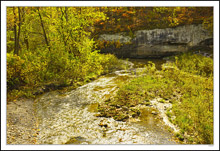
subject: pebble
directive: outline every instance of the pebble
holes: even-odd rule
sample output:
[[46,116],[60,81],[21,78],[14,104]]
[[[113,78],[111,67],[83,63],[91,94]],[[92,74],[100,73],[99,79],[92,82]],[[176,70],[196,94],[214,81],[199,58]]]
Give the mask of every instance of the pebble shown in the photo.
[[[74,138],[79,136],[86,139],[80,144],[134,144],[154,144],[158,143],[165,144],[174,144],[177,142],[171,142],[167,140],[157,139],[163,137],[159,134],[155,133],[145,130],[145,127],[137,124],[132,124],[127,122],[117,121],[116,122],[113,118],[97,117],[94,115],[98,113],[92,113],[88,111],[89,104],[96,102],[101,102],[105,99],[105,95],[110,93],[114,89],[114,93],[117,85],[117,81],[114,81],[117,76],[123,76],[124,72],[120,74],[120,70],[114,77],[108,77],[103,76],[96,80],[80,87],[72,91],[67,93],[63,96],[59,96],[58,92],[52,92],[42,95],[42,97],[37,99],[36,110],[37,108],[37,116],[39,119],[39,126],[40,132],[37,136],[38,142],[40,144],[61,144],[68,141],[70,138]],[[101,88],[102,92],[93,90],[98,87]],[[130,109],[123,105],[122,109],[126,111]],[[155,112],[151,114],[159,114]],[[51,104],[47,104],[48,101]]]
[[157,115],[159,113],[155,111],[150,112],[155,115]]
[[116,131],[114,130],[110,130],[105,133],[112,133]]

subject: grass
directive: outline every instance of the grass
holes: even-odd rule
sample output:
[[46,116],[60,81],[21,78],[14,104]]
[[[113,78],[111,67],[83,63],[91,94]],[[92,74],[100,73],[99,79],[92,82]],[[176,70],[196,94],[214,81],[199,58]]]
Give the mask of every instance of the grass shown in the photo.
[[[122,86],[115,97],[106,101],[104,105],[102,103],[99,107],[100,116],[113,117],[122,115],[120,119],[125,121],[135,113],[130,110],[139,104],[149,105],[149,100],[156,98],[162,98],[161,104],[166,100],[167,100],[173,104],[171,111],[167,112],[170,121],[176,125],[181,129],[181,133],[177,134],[179,139],[182,140],[186,139],[189,143],[206,144],[213,144],[213,71],[212,67],[213,61],[211,58],[206,58],[201,56],[189,54],[184,54],[176,58],[176,62],[169,65],[164,65],[161,71],[157,71],[152,63],[145,68],[146,75],[133,79],[127,84]],[[175,119],[171,119],[172,115],[176,117]],[[189,68],[188,65],[194,65]],[[126,106],[127,110],[123,110]]]

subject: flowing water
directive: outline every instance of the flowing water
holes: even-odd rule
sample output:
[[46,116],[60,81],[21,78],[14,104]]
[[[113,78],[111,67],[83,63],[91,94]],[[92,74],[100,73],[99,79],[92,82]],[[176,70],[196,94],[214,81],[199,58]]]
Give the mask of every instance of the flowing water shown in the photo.
[[[97,113],[96,109],[97,105],[112,96],[114,96],[118,89],[119,84],[124,84],[128,82],[128,80],[135,76],[132,71],[137,69],[131,70],[122,70],[100,77],[92,82],[89,83],[69,92],[62,94],[56,91],[47,93],[35,100],[35,105],[38,121],[39,134],[37,140],[37,144],[178,144],[178,142],[173,139],[173,134],[168,131],[168,127],[175,129],[173,125],[167,121],[163,110],[164,106],[159,106],[154,99],[154,105],[150,107],[148,106],[140,106],[141,112],[140,118],[136,120],[129,120],[128,122],[116,121],[112,118],[98,117],[95,116]],[[171,105],[169,103],[163,105]]]

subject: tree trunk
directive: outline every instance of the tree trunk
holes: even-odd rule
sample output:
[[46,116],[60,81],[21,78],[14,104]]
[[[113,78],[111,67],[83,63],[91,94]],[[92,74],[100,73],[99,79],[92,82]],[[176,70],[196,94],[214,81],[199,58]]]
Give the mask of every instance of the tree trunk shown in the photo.
[[21,12],[19,6],[18,9],[19,21],[18,26],[18,30],[17,43],[17,56],[19,53],[20,45],[19,44],[20,36],[21,22]]
[[[61,28],[62,28],[62,32],[60,32],[62,36],[65,47],[66,50],[67,42],[64,34],[64,27],[63,27],[63,22],[64,22],[63,17],[65,16],[65,13],[66,13],[66,9],[65,9],[65,12],[62,10],[62,8],[61,9],[62,16],[61,16]],[[66,22],[67,22],[67,18],[65,17],[66,18]],[[66,7],[65,7],[66,8]]]
[[28,39],[26,34],[25,33],[24,41],[26,45],[27,50],[29,50],[29,44]]
[[[28,32],[26,28],[24,28],[24,37],[23,35],[24,39],[24,42],[26,46],[27,52],[29,49],[29,45],[28,36],[27,32]],[[22,7],[22,11],[21,16],[22,22],[25,23],[25,12],[26,12],[24,7]]]
[[65,7],[65,16],[66,14],[65,18],[66,16],[66,20],[68,23],[68,16],[67,11],[67,7]]
[[15,7],[13,7],[14,19],[14,43],[15,41],[14,46],[14,54],[18,55],[17,42],[17,31],[16,18]]
[[46,33],[43,22],[40,12],[39,7],[38,8],[38,13],[40,18],[41,24],[43,31],[44,36],[46,44],[47,44],[49,51],[51,51],[50,48],[49,42],[48,41]]

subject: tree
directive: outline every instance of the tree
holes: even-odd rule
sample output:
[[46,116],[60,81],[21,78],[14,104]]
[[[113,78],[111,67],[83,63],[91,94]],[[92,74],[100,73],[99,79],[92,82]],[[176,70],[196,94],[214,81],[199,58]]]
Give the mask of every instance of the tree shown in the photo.
[[213,7],[106,7],[100,7],[100,10],[106,14],[108,19],[104,21],[97,20],[96,25],[96,34],[107,33],[113,33],[122,32],[126,31],[126,32],[139,30],[146,29],[165,28],[172,27],[189,24],[204,24],[207,28],[211,30],[212,25]]
[[46,44],[49,50],[50,50],[50,47],[49,43],[45,29],[43,21],[41,15],[39,6],[37,9],[40,20],[41,25],[43,30],[43,34],[45,39]]

